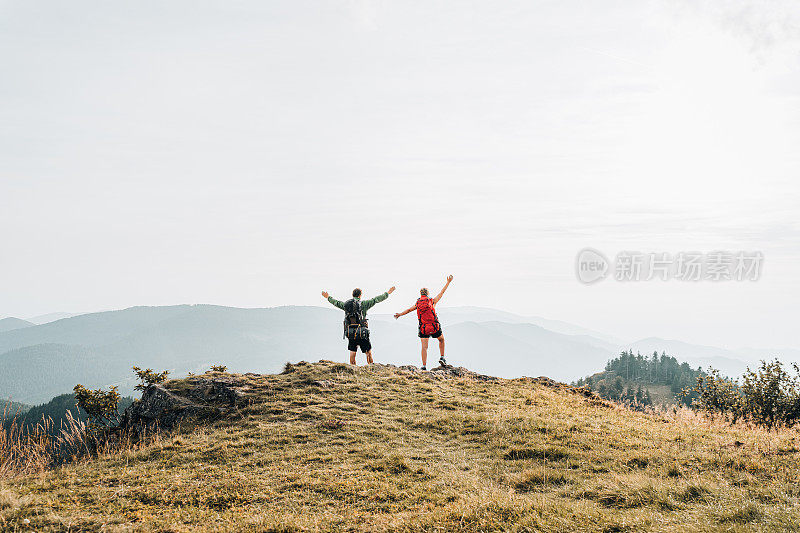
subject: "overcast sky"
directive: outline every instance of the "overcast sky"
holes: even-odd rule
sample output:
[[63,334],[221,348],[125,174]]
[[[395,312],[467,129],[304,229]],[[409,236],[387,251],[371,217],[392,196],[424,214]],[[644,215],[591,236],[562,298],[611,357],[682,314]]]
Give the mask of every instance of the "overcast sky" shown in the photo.
[[[800,13],[793,1],[449,2],[78,1],[0,1],[0,316],[26,317],[53,311],[89,311],[143,305],[206,303],[253,307],[295,304],[327,305],[318,294],[323,288],[344,299],[357,284],[370,296],[396,283],[398,290],[380,311],[399,311],[412,303],[421,285],[437,290],[449,272],[457,277],[442,305],[481,305],[578,323],[628,339],[657,336],[724,346],[799,347],[800,259]],[[588,287],[575,280],[574,257],[586,245],[613,256],[620,251],[760,250],[765,258],[762,280],[748,283],[602,282]]]

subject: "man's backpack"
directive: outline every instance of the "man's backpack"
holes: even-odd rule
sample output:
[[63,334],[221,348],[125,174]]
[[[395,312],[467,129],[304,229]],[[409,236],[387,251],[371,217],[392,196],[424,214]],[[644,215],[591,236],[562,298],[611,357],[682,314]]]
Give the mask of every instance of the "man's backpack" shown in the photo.
[[425,296],[421,296],[417,301],[416,308],[419,324],[419,329],[420,333],[429,335],[434,333],[441,328],[434,308],[434,304],[433,300]]
[[363,314],[360,300],[356,299],[350,299],[344,303],[345,316],[344,323],[344,338],[368,338],[369,332],[367,328],[367,322]]

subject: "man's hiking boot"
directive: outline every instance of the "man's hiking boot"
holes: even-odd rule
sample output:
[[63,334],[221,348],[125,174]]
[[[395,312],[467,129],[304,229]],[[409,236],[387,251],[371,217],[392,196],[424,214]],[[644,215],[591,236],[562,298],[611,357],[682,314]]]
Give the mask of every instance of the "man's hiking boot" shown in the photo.
[[427,370],[425,365],[424,364],[421,368],[422,371],[426,371]]
[[446,367],[448,366],[444,356],[440,356],[439,363],[441,367]]

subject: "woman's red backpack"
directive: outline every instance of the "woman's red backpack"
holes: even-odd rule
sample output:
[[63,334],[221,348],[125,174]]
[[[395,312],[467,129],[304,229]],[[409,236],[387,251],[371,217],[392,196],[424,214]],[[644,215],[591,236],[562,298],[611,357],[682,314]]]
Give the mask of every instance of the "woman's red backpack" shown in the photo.
[[419,329],[420,333],[430,335],[437,331],[440,327],[436,313],[434,308],[434,304],[433,300],[424,296],[418,299],[416,305],[416,310],[419,322]]

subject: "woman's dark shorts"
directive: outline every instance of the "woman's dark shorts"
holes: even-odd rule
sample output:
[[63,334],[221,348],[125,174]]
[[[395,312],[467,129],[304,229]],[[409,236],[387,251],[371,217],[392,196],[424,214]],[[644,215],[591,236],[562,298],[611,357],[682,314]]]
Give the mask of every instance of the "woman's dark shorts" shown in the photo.
[[420,331],[418,335],[420,339],[421,338],[438,338],[442,335],[442,331],[440,326],[437,330],[430,334],[425,334]]

